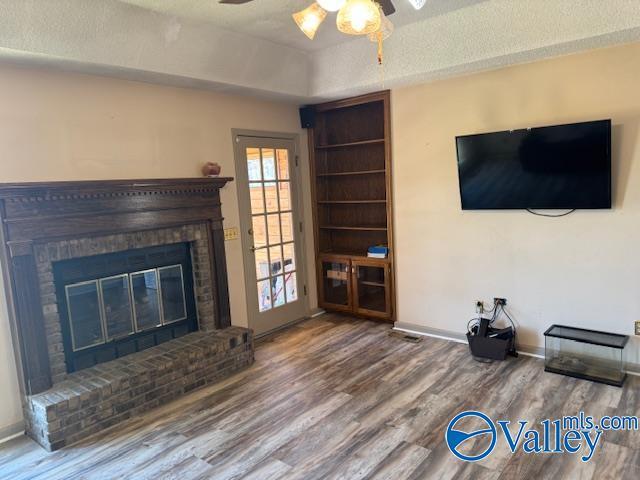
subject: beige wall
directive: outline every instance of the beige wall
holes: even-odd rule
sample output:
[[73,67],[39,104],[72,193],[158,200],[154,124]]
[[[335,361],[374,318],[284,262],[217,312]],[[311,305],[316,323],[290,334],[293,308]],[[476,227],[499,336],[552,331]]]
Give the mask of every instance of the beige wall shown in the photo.
[[[634,322],[640,315],[640,208],[640,134],[640,44],[635,44],[392,91],[392,114],[398,321],[464,333],[468,319],[474,315],[474,300],[505,296],[519,325],[522,344],[542,346],[542,331],[553,322],[631,333]],[[21,181],[195,176],[204,160],[221,162],[225,174],[234,175],[230,128],[299,132],[296,107],[205,92],[85,76],[6,68],[0,70],[0,181]],[[613,118],[614,209],[610,211],[581,211],[560,219],[547,219],[520,212],[462,212],[460,208],[454,137],[461,134],[595,119]],[[0,384],[5,392],[0,409],[0,431],[21,418],[4,301],[0,302]],[[233,323],[247,324],[240,241],[227,243]],[[222,199],[226,226],[239,226],[236,189],[233,183],[225,188]],[[307,268],[311,307],[316,305],[312,265]],[[308,185],[306,149],[302,148],[303,182]],[[305,235],[309,261],[313,261],[311,231]],[[632,360],[638,361],[638,345],[632,344]],[[308,213],[311,201],[305,197],[305,209]]]
[[[296,105],[272,103],[247,98],[105,78],[22,69],[0,66],[0,182],[200,176],[200,167],[206,160],[221,163],[223,175],[235,176],[231,130],[235,128],[300,134],[303,185],[308,185],[308,165],[305,133],[300,128]],[[2,298],[0,313],[0,384],[4,393],[0,407],[0,432],[21,419],[5,303]],[[247,315],[240,240],[226,243],[233,324],[246,325]],[[239,226],[236,186],[232,182],[221,192],[225,227]],[[311,308],[316,306],[313,264],[313,239],[309,214],[306,244],[310,264],[307,268]],[[305,211],[310,212],[308,189],[304,189]]]
[[[464,334],[468,320],[475,315],[475,299],[491,301],[494,296],[506,297],[519,326],[521,344],[543,346],[543,331],[554,322],[633,335],[633,322],[640,317],[640,44],[632,44],[392,91],[393,162],[398,296],[398,321]],[[613,119],[613,169],[614,209],[602,211],[579,211],[567,217],[552,219],[537,217],[522,211],[461,211],[455,148],[455,135],[600,119]],[[631,344],[630,358],[638,363],[638,342]]]

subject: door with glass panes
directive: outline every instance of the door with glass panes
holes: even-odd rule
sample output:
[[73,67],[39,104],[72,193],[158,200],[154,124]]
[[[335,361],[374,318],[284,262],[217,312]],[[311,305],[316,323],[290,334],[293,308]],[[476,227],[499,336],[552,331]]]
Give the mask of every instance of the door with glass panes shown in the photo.
[[241,221],[244,266],[247,297],[249,326],[258,334],[268,332],[305,316],[307,311],[302,263],[302,221],[300,215],[298,169],[296,165],[295,144],[294,139],[267,138],[255,136],[235,135],[237,176]]

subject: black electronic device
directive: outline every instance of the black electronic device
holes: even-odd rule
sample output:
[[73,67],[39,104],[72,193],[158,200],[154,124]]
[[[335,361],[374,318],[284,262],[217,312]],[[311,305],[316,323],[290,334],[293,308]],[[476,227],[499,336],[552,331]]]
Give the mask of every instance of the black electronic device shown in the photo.
[[463,210],[491,209],[602,209],[611,208],[611,119],[579,123],[461,136],[456,137],[460,192]]
[[315,117],[316,117],[314,108],[311,106],[304,107],[300,107],[299,109],[301,128],[315,128]]

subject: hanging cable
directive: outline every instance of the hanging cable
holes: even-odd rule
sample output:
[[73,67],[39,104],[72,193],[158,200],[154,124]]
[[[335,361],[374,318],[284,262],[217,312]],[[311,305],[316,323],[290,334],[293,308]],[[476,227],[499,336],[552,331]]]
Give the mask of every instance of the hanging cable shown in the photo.
[[577,209],[572,209],[564,213],[560,214],[547,214],[536,212],[531,209],[527,208],[526,211],[534,215],[539,216],[551,218],[556,218],[563,217],[575,212],[576,210]]

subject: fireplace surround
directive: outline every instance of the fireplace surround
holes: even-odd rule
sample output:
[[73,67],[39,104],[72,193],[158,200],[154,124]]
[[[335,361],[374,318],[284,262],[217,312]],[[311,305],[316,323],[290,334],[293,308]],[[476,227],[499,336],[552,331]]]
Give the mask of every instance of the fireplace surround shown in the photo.
[[231,178],[201,178],[197,179],[137,180],[8,184],[0,185],[0,217],[2,221],[3,265],[14,347],[17,359],[27,433],[50,451],[74,442],[203,385],[220,379],[253,362],[253,342],[250,330],[230,326],[230,317],[223,230],[219,191]]

